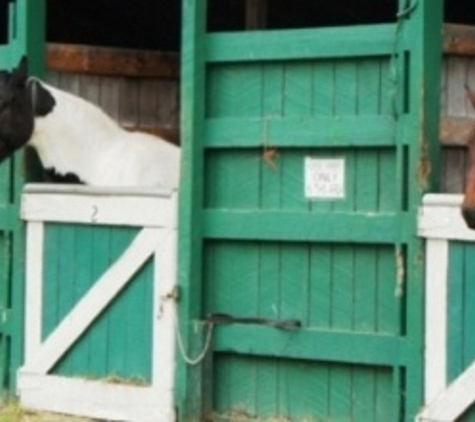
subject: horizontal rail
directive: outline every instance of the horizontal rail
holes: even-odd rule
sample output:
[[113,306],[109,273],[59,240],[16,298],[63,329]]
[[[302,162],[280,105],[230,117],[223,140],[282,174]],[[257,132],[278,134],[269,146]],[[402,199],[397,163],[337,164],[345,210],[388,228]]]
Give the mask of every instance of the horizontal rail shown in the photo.
[[257,211],[253,210],[246,211],[208,210],[204,212],[204,223],[203,234],[206,238],[215,239],[256,240],[279,241],[315,241],[328,242],[381,243],[392,244],[398,242],[404,242],[408,235],[408,213],[395,214],[326,212]]
[[146,51],[119,48],[51,43],[47,45],[46,63],[48,70],[53,71],[111,76],[144,77],[170,79],[178,79],[179,73],[179,57],[178,53]]
[[384,24],[382,25],[373,25],[326,28],[288,30],[277,30],[217,33],[211,34],[206,37],[206,54],[205,59],[209,62],[230,62],[280,60],[290,60],[365,57],[391,55],[394,49],[394,39],[396,35],[396,26],[392,24]]
[[264,118],[260,119],[246,118],[224,118],[208,119],[205,124],[204,137],[205,146],[219,148],[242,148],[267,146],[294,147],[310,147],[322,145],[326,147],[379,146],[394,146],[396,142],[396,124],[392,116],[351,116],[308,118]]
[[69,187],[69,192],[63,187],[54,186],[46,187],[40,191],[36,191],[31,187],[23,194],[22,199],[21,215],[24,220],[31,221],[108,225],[115,225],[175,228],[177,223],[177,193],[159,194],[158,192],[154,195],[149,191],[133,193],[129,191],[121,192],[117,189],[102,189]]
[[215,330],[215,337],[213,347],[214,352],[227,352],[251,355],[325,361],[387,366],[404,365],[408,356],[407,343],[404,338],[389,335],[322,331],[313,329],[291,330],[282,330],[266,327],[233,324],[228,326],[217,326]]
[[475,56],[475,26],[455,24],[445,24],[444,29],[443,50],[445,54],[465,56]]
[[462,217],[461,213],[462,195],[438,194],[425,195],[419,214],[418,231],[419,236],[430,239],[462,240],[463,241],[475,241],[475,231],[468,228]]

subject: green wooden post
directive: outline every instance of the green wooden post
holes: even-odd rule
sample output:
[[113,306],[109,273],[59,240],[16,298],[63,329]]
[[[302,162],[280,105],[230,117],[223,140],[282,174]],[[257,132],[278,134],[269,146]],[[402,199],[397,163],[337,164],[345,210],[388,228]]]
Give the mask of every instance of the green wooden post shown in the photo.
[[[406,9],[414,7],[406,27],[405,38],[410,50],[411,58],[409,72],[410,76],[409,119],[407,136],[412,140],[409,154],[408,207],[413,217],[411,233],[416,233],[417,225],[417,210],[421,203],[421,196],[428,191],[437,191],[439,173],[439,150],[440,78],[442,44],[443,0],[415,0],[406,5]],[[407,420],[412,420],[423,402],[423,376],[424,362],[423,358],[424,330],[424,244],[421,239],[414,238],[408,242],[407,259],[407,281],[408,285],[407,316],[407,336],[414,348],[408,363],[406,376],[407,388]]]
[[[19,152],[13,158],[2,164],[4,176],[8,175],[8,185],[1,193],[0,201],[6,211],[2,216],[0,223],[0,231],[3,237],[4,245],[2,260],[6,263],[9,270],[0,272],[1,297],[0,298],[3,323],[1,328],[2,342],[2,367],[4,371],[1,375],[3,396],[15,390],[16,372],[22,362],[23,357],[24,271],[24,233],[23,224],[19,218],[20,210],[20,198],[23,186],[27,177],[25,172],[23,152]],[[19,0],[10,4],[9,15],[9,37],[7,45],[0,46],[0,68],[13,68],[24,54],[29,58],[30,73],[41,76],[43,72],[45,40],[45,0]]]
[[[202,127],[204,116],[204,80],[205,76],[204,59],[204,42],[207,1],[183,0],[183,24],[182,73],[181,78],[182,82],[181,101],[183,162],[182,163],[182,180],[187,181],[181,184],[179,226],[179,273],[178,282],[180,287],[179,310],[179,330],[188,353],[194,355],[197,349],[192,342],[199,336],[195,329],[201,330],[199,326],[193,327],[192,321],[198,319],[201,314],[201,267],[202,263],[201,216],[203,197],[203,162],[201,141]],[[189,366],[178,352],[177,357],[177,390],[176,397],[178,405],[179,417],[180,421],[198,420],[201,414],[202,398],[202,366]]]

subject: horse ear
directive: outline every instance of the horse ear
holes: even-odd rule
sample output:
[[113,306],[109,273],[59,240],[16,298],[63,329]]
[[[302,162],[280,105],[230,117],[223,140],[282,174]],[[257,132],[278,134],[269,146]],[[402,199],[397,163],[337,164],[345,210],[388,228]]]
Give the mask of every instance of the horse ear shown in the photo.
[[35,108],[35,115],[38,116],[43,117],[52,112],[56,104],[56,102],[51,92],[47,89],[37,80],[32,80],[32,88],[36,90],[35,95],[36,95]]
[[17,67],[12,73],[12,77],[11,82],[16,86],[22,86],[26,85],[28,76],[28,60],[26,56],[24,55],[21,59]]
[[465,86],[465,88],[467,92],[467,96],[473,107],[475,108],[475,92],[471,90],[467,83]]

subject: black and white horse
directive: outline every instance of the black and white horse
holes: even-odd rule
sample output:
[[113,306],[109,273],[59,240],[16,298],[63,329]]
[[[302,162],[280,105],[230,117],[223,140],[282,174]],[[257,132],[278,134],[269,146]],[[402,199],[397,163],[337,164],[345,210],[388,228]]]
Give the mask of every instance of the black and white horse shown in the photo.
[[28,78],[27,61],[24,57],[12,72],[0,71],[0,162],[11,155],[19,148],[30,146],[36,149],[45,170],[59,179],[63,178],[67,180],[76,179],[85,184],[99,186],[153,186],[169,188],[177,188],[179,183],[180,163],[180,148],[162,139],[152,135],[124,130],[98,107],[78,97],[52,87],[35,78]]

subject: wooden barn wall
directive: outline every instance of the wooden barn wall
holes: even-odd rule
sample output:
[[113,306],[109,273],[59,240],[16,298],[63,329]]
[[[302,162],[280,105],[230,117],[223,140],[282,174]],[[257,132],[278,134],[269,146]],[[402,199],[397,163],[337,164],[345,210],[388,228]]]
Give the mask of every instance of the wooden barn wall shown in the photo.
[[49,45],[47,52],[47,69],[46,80],[52,85],[82,97],[99,106],[116,121],[129,130],[141,130],[158,134],[175,143],[179,142],[178,130],[179,120],[179,89],[177,63],[178,59],[173,55],[139,51],[79,46],[57,45]]
[[442,156],[441,179],[441,192],[448,193],[459,193],[463,191],[467,160],[467,151],[466,144],[470,128],[475,121],[475,112],[467,97],[465,88],[466,84],[475,90],[475,28],[461,25],[445,25],[445,43],[444,47],[445,53],[442,70],[441,91],[441,133]]

